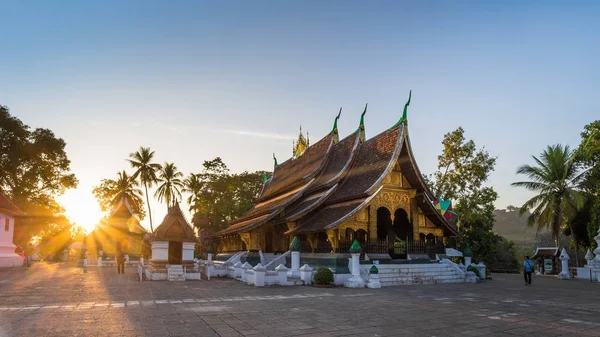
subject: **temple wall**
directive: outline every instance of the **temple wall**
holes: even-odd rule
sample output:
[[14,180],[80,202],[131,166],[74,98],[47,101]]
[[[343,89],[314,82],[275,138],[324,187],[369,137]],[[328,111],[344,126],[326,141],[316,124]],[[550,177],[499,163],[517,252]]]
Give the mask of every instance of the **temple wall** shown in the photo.
[[183,253],[182,260],[185,261],[193,261],[194,259],[194,255],[195,243],[193,242],[184,242],[183,245]]

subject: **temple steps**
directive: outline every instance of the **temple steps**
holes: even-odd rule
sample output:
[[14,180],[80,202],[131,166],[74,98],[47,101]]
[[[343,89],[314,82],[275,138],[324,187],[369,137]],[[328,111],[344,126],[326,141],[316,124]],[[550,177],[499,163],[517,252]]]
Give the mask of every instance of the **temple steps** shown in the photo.
[[379,279],[383,287],[384,286],[404,285],[413,284],[426,284],[449,283],[460,283],[464,282],[464,277],[455,270],[446,265],[438,264],[433,264],[429,265],[379,265]]
[[167,276],[168,281],[185,281],[185,277],[184,270],[182,265],[169,265],[167,269],[168,278]]

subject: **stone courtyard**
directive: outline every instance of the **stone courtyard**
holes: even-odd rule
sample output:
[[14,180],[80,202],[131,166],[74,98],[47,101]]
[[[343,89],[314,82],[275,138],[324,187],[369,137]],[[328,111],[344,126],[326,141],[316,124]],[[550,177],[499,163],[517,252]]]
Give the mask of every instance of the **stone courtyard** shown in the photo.
[[87,274],[79,268],[66,264],[36,263],[32,269],[0,269],[0,336],[235,336],[515,336],[524,335],[547,336],[600,336],[600,285],[584,281],[560,281],[552,278],[534,277],[532,286],[523,286],[522,275],[494,274],[493,279],[477,284],[446,284],[401,286],[378,289],[318,288],[305,286],[256,288],[230,279],[220,279],[180,282],[140,282],[135,280],[135,269],[129,267],[124,275],[117,275],[115,268],[89,269]]

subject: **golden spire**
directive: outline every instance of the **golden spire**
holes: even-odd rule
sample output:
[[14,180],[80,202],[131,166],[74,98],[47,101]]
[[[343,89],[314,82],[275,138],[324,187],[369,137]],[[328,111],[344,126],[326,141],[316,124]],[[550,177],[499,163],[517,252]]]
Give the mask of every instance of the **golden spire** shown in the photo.
[[309,147],[308,132],[306,138],[303,134],[302,132],[302,128],[300,125],[300,130],[299,134],[298,139],[294,144],[293,155],[294,159],[298,157]]

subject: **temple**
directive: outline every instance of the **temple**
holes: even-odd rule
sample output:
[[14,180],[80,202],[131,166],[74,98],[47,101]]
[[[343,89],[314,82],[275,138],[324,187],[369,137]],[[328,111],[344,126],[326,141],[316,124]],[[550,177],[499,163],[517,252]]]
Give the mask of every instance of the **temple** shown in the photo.
[[361,116],[358,128],[345,138],[340,139],[337,125],[341,112],[336,117],[331,131],[311,146],[301,132],[290,159],[275,166],[272,177],[266,181],[254,206],[244,215],[216,234],[218,252],[249,251],[261,251],[265,253],[287,252],[292,238],[299,237],[303,253],[346,253],[355,238],[367,252],[387,254],[396,259],[407,258],[410,253],[432,253],[427,247],[443,246],[444,239],[459,235],[456,226],[445,218],[436,208],[437,198],[426,185],[415,161],[410,142],[407,114],[410,99],[410,95],[401,118],[390,128],[371,138],[366,137],[364,120],[367,106]]
[[150,261],[150,267],[146,271],[147,278],[153,280],[161,280],[182,281],[186,279],[199,279],[200,275],[194,271],[194,251],[197,240],[193,229],[185,217],[179,206],[179,202],[176,202],[168,208],[168,212],[160,225],[156,229],[152,241],[152,257]]
[[149,246],[145,239],[147,232],[140,222],[126,198],[122,198],[115,206],[109,216],[102,220],[100,224],[89,235],[85,243],[91,252],[102,251],[104,256],[115,256],[119,253],[122,252],[132,257],[140,257],[149,253]]

